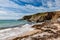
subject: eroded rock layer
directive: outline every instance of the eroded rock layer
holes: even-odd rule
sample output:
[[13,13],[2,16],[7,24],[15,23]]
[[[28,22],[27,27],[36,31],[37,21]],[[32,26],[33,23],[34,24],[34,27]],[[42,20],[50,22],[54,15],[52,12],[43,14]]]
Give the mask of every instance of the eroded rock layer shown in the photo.
[[24,15],[23,20],[27,20],[31,22],[43,22],[44,21],[53,19],[54,20],[59,17],[60,17],[60,11],[56,11],[52,12],[49,12],[39,13],[31,15],[25,16]]
[[60,39],[60,22],[56,21],[58,22],[45,22],[41,24],[36,24],[31,27],[36,29],[32,30],[34,31],[30,31],[28,32],[23,34],[22,36],[14,38],[13,40],[60,40],[59,37]]

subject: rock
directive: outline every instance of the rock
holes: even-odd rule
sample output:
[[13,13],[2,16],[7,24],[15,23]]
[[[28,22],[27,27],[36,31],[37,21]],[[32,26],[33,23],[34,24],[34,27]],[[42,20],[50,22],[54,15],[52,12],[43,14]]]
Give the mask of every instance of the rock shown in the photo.
[[30,31],[26,33],[25,33],[19,37],[12,39],[15,40],[20,40],[27,37],[31,36],[38,33],[39,32],[41,32],[41,30],[32,30],[34,31]]
[[[59,23],[58,22],[54,22],[50,21],[52,22],[45,22],[41,24],[36,24],[31,27],[36,29],[32,30],[34,31],[30,31],[26,33],[25,33],[19,37],[14,38],[13,40],[55,40],[56,39],[57,40],[57,38],[60,38],[60,31],[58,26],[59,26]],[[58,25],[56,25],[57,23]]]
[[42,22],[47,20],[51,20],[54,21],[58,18],[60,17],[60,11],[53,11],[55,12],[50,12],[38,13],[31,15],[24,16],[22,19],[25,20],[32,22]]
[[[27,15],[29,16],[25,16],[21,19],[24,20],[26,20],[30,22],[30,20],[28,19],[30,19],[32,15]],[[19,19],[18,18],[18,20],[19,20]]]
[[[37,22],[45,21],[43,22],[45,23],[40,24],[36,24],[30,27],[34,28],[34,30],[32,31],[27,32],[20,36],[13,39],[14,40],[55,40],[56,39],[57,40],[57,38],[60,38],[60,24],[59,20],[56,19],[60,18],[60,11],[55,12],[57,11],[54,12],[46,12],[41,14],[41,13],[36,14],[28,16],[26,16],[22,19],[27,20],[28,20],[32,22],[32,21]],[[47,22],[45,20],[52,20]]]
[[47,14],[45,13],[37,13],[37,14],[26,16],[23,17],[24,20],[27,20],[33,22],[39,22],[40,20],[40,22],[43,21],[44,21],[45,17]]

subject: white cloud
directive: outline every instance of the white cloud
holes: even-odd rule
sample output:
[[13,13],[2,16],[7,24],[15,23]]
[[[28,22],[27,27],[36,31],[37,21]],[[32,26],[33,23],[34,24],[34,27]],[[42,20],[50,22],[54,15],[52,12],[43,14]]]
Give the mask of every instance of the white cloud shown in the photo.
[[60,0],[55,0],[56,2],[56,6],[58,7],[59,6],[60,8]]
[[[15,19],[23,17],[25,15],[33,14],[38,12],[42,12],[45,11],[43,12],[47,11],[51,11],[60,10],[60,0],[56,0],[55,4],[56,3],[55,5],[53,2],[53,6],[54,4],[56,7],[52,7],[52,5],[51,1],[50,4],[48,0],[47,6],[50,8],[48,8],[42,6],[38,7],[31,5],[27,4],[29,5],[22,6],[14,3],[14,2],[7,0],[0,0],[0,19]],[[32,0],[20,0],[23,1],[28,2],[32,1],[33,2]],[[39,1],[41,0],[36,0]],[[58,6],[56,6],[56,5],[57,5]]]
[[10,7],[17,8],[19,7],[19,5],[12,2],[8,0],[0,0],[0,6],[6,7]]
[[[6,11],[0,10],[0,20],[9,20],[10,19],[15,20],[21,18],[25,15],[29,15],[30,13],[29,14],[27,13],[17,13]],[[33,13],[31,13],[31,14],[32,14]]]
[[[46,11],[51,10],[54,8],[57,9],[54,7],[52,7],[51,0],[49,3],[49,0],[47,6],[51,8],[46,8],[42,6],[40,7],[36,7],[32,5],[28,5],[22,6],[14,3],[14,2],[7,0],[0,0],[0,4],[2,7],[1,11],[2,10],[7,10],[8,12],[8,10],[12,12],[17,12],[24,13],[24,12],[28,13],[32,13],[44,11],[46,10]],[[33,0],[31,0],[20,0],[22,1],[29,2]],[[55,3],[58,4],[60,3],[57,3],[58,1]],[[13,8],[14,9],[9,9],[9,8]],[[38,1],[40,0],[36,0]],[[56,5],[56,7],[57,7],[57,6]],[[5,7],[7,8],[4,8]],[[60,8],[59,7],[59,9],[60,9]],[[48,9],[49,10],[47,10],[47,9]]]
[[16,13],[9,12],[5,11],[0,11],[0,20],[3,19],[18,19],[19,17],[17,16],[21,16]]

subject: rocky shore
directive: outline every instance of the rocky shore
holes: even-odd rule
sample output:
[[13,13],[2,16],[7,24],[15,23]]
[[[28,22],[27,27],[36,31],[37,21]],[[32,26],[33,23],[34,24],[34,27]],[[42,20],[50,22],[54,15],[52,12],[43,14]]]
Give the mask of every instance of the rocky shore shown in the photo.
[[0,30],[0,40],[60,40],[60,20],[55,21],[57,22],[53,21],[52,23],[52,21],[39,23],[31,24],[32,25],[28,24],[27,24],[21,27],[10,28],[6,29]]
[[[29,15],[29,18],[28,16],[24,16],[23,19],[25,20],[29,20],[27,21],[33,22],[33,21],[37,23],[33,24],[28,24],[24,25],[21,27],[10,28],[2,30],[0,30],[0,40],[60,40],[60,11],[55,11],[57,12],[48,12],[41,14],[40,13],[33,15]],[[47,22],[47,20],[48,20],[48,21]],[[41,23],[41,21],[42,21],[42,22]]]
[[[14,38],[13,40],[60,40],[60,11],[54,11],[56,12],[51,12],[39,13],[33,15],[25,16],[24,15],[23,19],[31,22],[36,22],[36,23],[40,22],[44,22],[41,24],[35,24],[32,26],[30,27],[33,28],[34,28],[34,30],[24,33],[22,36]],[[48,21],[47,22],[47,20],[48,20]]]
[[60,22],[45,22],[41,24],[36,24],[30,27],[34,28],[34,30],[24,33],[22,36],[14,38],[13,40],[60,40]]

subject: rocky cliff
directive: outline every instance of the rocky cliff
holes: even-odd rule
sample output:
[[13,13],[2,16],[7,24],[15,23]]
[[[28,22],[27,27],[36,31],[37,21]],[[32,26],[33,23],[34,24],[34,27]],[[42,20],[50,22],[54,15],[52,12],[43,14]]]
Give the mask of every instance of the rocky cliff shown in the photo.
[[54,20],[59,17],[60,17],[60,11],[56,11],[52,12],[48,12],[38,13],[32,15],[24,16],[23,19],[26,20],[33,22],[40,22],[48,20],[52,20],[50,19]]
[[22,35],[12,39],[15,40],[60,40],[60,22],[56,21],[58,22],[52,22],[48,21],[50,22],[45,22],[41,24],[35,24],[32,26],[30,27],[35,29],[31,31],[29,31],[27,32]]

